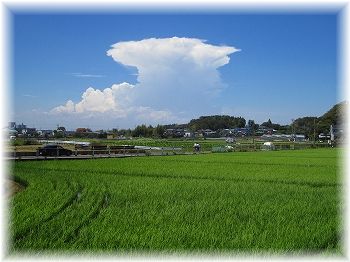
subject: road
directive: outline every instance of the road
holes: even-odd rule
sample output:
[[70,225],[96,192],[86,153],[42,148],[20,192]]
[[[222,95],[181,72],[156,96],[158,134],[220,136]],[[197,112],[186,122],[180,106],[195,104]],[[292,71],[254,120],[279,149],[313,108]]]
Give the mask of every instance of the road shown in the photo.
[[56,160],[54,159],[61,160],[65,160],[84,159],[90,159],[109,158],[118,158],[131,157],[140,156],[144,156],[147,154],[141,153],[137,154],[109,154],[111,155],[105,154],[97,154],[93,156],[91,155],[80,155],[74,156],[76,155],[66,156],[62,156],[56,157],[58,156],[53,157],[49,156],[46,157],[42,156],[23,156],[19,158],[17,156],[16,158],[12,157],[6,156],[2,159],[7,160]]

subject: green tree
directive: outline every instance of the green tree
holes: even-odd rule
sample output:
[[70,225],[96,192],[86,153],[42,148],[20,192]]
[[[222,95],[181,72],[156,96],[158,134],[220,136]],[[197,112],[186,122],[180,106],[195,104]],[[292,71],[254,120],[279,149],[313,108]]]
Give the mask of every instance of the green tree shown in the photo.
[[264,122],[260,125],[267,127],[268,128],[272,128],[273,123],[272,122],[269,118],[267,122]]
[[54,135],[54,138],[63,138],[64,137],[64,133],[61,131],[55,130],[53,131]]
[[153,136],[155,137],[162,138],[164,137],[164,133],[166,130],[164,126],[158,124],[153,130]]
[[141,124],[143,125],[138,125],[132,132],[132,136],[135,137],[151,137],[153,133],[153,127],[151,125],[147,127],[145,124]]
[[314,129],[316,128],[315,124],[317,124],[317,117],[304,117],[296,119],[293,123],[293,126],[296,134],[302,134],[309,138],[313,139],[313,137]]
[[243,127],[246,125],[246,121],[244,118],[240,117],[236,117],[225,115],[216,115],[212,116],[202,116],[198,119],[193,119],[189,122],[188,126],[191,130],[196,131],[200,130],[201,129],[210,129],[215,131],[221,129],[233,128],[238,127]]

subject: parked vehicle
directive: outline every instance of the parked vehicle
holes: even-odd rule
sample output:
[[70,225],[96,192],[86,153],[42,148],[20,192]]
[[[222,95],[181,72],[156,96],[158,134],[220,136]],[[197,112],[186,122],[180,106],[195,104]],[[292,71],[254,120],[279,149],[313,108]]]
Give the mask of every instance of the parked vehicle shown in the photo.
[[52,145],[48,144],[50,145],[46,145],[41,148],[38,149],[38,154],[41,156],[60,156],[64,155],[69,156],[72,154],[72,150],[66,149],[59,145],[51,144]]

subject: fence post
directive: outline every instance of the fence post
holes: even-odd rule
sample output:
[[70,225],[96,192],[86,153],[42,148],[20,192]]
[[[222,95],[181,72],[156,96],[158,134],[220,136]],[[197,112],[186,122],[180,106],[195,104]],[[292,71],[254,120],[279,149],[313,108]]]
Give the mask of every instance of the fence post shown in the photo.
[[110,146],[108,144],[108,152],[109,158],[111,154],[110,150]]
[[94,158],[94,146],[92,146],[92,158]]
[[14,157],[16,160],[16,147],[15,145],[14,152]]

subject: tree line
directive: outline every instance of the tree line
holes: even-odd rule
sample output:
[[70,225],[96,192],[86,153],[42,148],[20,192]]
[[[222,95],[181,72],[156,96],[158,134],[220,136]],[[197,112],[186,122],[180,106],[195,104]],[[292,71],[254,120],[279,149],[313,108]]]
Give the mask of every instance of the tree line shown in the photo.
[[286,134],[302,134],[311,139],[321,133],[329,133],[330,129],[330,125],[340,125],[342,122],[342,118],[343,112],[346,102],[341,102],[332,107],[332,108],[320,117],[308,116],[295,119],[290,125],[281,125],[277,123],[273,123],[270,119],[260,124],[256,124],[254,120],[250,120],[246,121],[243,117],[237,117],[225,115],[202,116],[197,119],[192,119],[189,123],[185,124],[158,125],[155,127],[143,125],[139,125],[133,130],[129,130],[129,134],[135,137],[141,136],[144,137],[158,137],[160,138],[165,137],[165,133],[166,129],[188,129],[189,131],[196,132],[203,130],[209,129],[214,131],[226,129],[239,128],[247,127],[255,131],[255,134],[262,127],[272,129],[277,133]]
[[[162,138],[169,137],[169,135],[166,131],[170,129],[177,130],[182,130],[186,129],[192,132],[198,132],[209,129],[213,131],[217,131],[225,129],[242,128],[246,127],[252,130],[251,134],[260,135],[259,131],[261,128],[274,130],[274,132],[282,134],[302,134],[311,139],[321,133],[329,134],[330,125],[339,125],[342,121],[342,113],[346,104],[345,101],[334,106],[322,116],[318,117],[312,116],[308,116],[295,119],[290,125],[281,125],[277,123],[273,123],[270,119],[260,124],[258,124],[253,120],[246,121],[243,117],[239,117],[224,115],[202,116],[196,119],[192,119],[189,123],[181,124],[177,124],[159,125],[155,126],[142,124],[137,126],[133,129],[113,129],[108,132],[114,134],[115,136],[136,137],[145,137]],[[76,132],[75,137],[85,137],[106,138],[107,136],[107,132],[102,130],[96,133],[97,132]],[[62,135],[61,133],[57,133],[57,135]]]
[[332,125],[336,126],[342,124],[343,120],[343,113],[345,109],[346,102],[341,102],[332,107],[332,108],[320,117],[304,117],[296,119],[292,124],[292,128],[294,128],[296,133],[300,133],[305,135],[308,137],[313,139],[315,135],[322,133],[327,134],[330,132],[330,126]]

